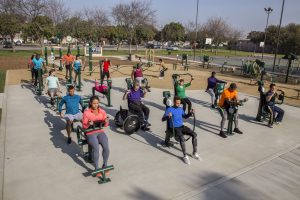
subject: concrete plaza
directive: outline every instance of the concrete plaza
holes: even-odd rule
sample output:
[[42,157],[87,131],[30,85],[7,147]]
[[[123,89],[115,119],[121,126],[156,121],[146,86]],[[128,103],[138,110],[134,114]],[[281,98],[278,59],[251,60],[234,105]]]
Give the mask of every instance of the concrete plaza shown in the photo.
[[[299,132],[300,124],[300,109],[284,105],[280,106],[286,111],[283,125],[269,129],[265,123],[259,123],[254,120],[257,110],[258,102],[257,98],[241,94],[240,97],[248,97],[249,101],[239,110],[240,114],[239,127],[245,133],[241,135],[236,134],[225,139],[218,137],[220,117],[219,113],[209,107],[210,96],[201,90],[187,91],[196,112],[196,132],[198,136],[198,151],[204,161],[198,161],[191,158],[191,165],[187,165],[182,162],[182,155],[179,144],[172,148],[167,148],[160,145],[165,135],[165,124],[160,121],[165,109],[162,100],[162,90],[153,88],[143,102],[150,107],[151,132],[141,132],[128,136],[114,126],[113,119],[120,105],[127,108],[126,102],[121,100],[125,87],[124,77],[113,79],[112,100],[113,107],[104,107],[110,117],[110,127],[106,129],[110,144],[110,155],[109,164],[115,165],[115,170],[110,173],[111,183],[99,185],[96,178],[91,177],[90,173],[93,168],[91,164],[85,163],[80,154],[75,132],[73,135],[73,142],[70,146],[66,144],[65,121],[58,116],[50,107],[48,97],[34,95],[33,87],[27,84],[7,86],[3,109],[5,117],[2,121],[1,139],[3,144],[4,163],[0,163],[4,170],[3,191],[3,200],[37,200],[70,199],[74,200],[89,199],[220,199],[286,199],[300,199],[300,136]],[[91,95],[92,82],[84,82],[83,92],[78,93],[82,95]],[[188,152],[192,153],[190,139],[187,143]],[[187,120],[186,125],[192,128],[193,120]],[[107,99],[101,99],[104,103]]]

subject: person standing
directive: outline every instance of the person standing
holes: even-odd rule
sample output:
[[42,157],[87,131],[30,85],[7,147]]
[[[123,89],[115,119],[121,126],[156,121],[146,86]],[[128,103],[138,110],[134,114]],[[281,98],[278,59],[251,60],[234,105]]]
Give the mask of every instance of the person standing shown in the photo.
[[[40,54],[36,54],[35,59],[34,57],[32,61],[33,65],[33,66],[35,77],[34,85],[37,86],[38,77],[38,73],[40,69],[42,71],[42,68],[45,67],[44,64],[45,60],[44,59],[40,57]],[[42,76],[42,72],[41,73]]]
[[72,65],[74,61],[74,56],[70,54],[72,53],[68,52],[67,54],[62,57],[62,60],[65,65],[66,71],[66,73],[65,78],[67,79],[71,77],[68,77],[68,76],[70,72],[71,69],[72,71]]
[[109,69],[112,65],[111,61],[106,58],[105,57],[103,64],[102,62],[102,67],[101,80],[101,84],[102,86],[105,77],[108,79],[106,80],[110,79],[110,74]]

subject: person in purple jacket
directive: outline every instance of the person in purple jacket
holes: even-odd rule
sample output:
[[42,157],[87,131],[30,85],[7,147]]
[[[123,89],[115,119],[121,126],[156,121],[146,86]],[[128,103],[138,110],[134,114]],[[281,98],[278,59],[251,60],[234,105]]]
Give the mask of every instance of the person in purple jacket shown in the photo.
[[127,97],[128,103],[128,108],[139,116],[140,121],[142,126],[141,127],[142,130],[144,131],[148,131],[151,129],[147,128],[151,125],[150,124],[148,121],[150,111],[149,108],[142,103],[142,98],[144,98],[146,94],[146,90],[142,90],[139,85],[139,82],[135,81],[133,84],[133,86],[130,90],[126,91],[123,97],[123,99],[124,101]]
[[217,72],[212,72],[210,77],[208,78],[207,82],[207,86],[206,91],[211,97],[211,107],[214,108],[216,107],[216,98],[217,98],[215,93],[215,89],[217,85],[217,83],[222,83],[226,84],[227,82],[219,80],[215,77],[216,73]]

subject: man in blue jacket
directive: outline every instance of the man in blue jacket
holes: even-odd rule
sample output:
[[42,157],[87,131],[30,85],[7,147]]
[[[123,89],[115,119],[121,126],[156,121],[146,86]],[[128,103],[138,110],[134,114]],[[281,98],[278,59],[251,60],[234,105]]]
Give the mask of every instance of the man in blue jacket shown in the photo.
[[[80,121],[81,119],[82,121],[82,114],[79,109],[79,104],[81,104],[81,98],[79,95],[75,95],[75,89],[73,85],[72,85],[68,87],[68,95],[63,97],[59,105],[58,111],[62,119],[64,116],[65,118],[67,122],[66,125],[66,129],[68,137],[68,141],[67,139],[68,144],[71,144],[72,141],[71,138],[72,124],[74,120]],[[63,117],[62,111],[62,107],[65,103],[66,105],[66,110],[65,114]]]
[[165,112],[164,117],[163,115],[162,121],[164,121],[168,120],[168,127],[171,129],[168,131],[172,131],[174,128],[175,136],[176,138],[178,136],[181,147],[183,154],[183,160],[186,164],[190,164],[189,158],[186,153],[186,151],[185,140],[184,135],[188,135],[192,137],[193,151],[193,155],[192,153],[193,158],[198,159],[196,160],[201,160],[201,159],[197,152],[197,134],[194,132],[189,128],[183,125],[183,121],[182,118],[189,118],[194,112],[193,108],[187,115],[183,110],[181,106],[180,108],[181,102],[181,101],[180,97],[175,96],[174,99],[174,104],[172,107],[168,107]]

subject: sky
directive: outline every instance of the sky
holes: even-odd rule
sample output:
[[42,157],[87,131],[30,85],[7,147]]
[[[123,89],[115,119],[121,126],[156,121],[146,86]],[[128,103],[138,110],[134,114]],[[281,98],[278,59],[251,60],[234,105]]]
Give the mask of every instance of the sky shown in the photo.
[[[199,24],[204,23],[211,17],[221,17],[229,23],[233,27],[243,32],[244,35],[253,30],[264,31],[266,23],[267,15],[263,8],[268,7],[273,8],[273,12],[270,15],[269,24],[278,25],[279,23],[282,4],[283,0],[199,0],[199,9],[198,22]],[[184,25],[191,21],[195,22],[196,16],[197,0],[150,0],[153,9],[156,10],[156,20],[157,28],[160,28],[164,25],[172,21],[179,22]],[[84,0],[86,1],[78,0],[63,0],[71,10],[79,11],[83,8],[102,8],[109,14],[113,6],[119,3],[126,3],[131,1],[129,0]],[[300,0],[285,0],[285,4],[282,24],[285,25],[289,23],[296,23],[300,24]]]

